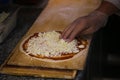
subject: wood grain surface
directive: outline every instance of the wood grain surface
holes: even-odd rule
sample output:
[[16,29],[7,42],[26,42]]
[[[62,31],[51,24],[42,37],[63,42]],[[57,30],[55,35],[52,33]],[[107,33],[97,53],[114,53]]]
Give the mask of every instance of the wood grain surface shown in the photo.
[[[2,70],[3,73],[8,73],[15,74],[17,73],[21,75],[27,74],[28,75],[36,75],[42,76],[43,74],[42,75],[40,68],[39,70],[35,70],[32,68],[21,68],[24,67],[43,67],[47,68],[64,69],[72,69],[70,72],[66,71],[66,70],[62,72],[55,70],[56,71],[49,70],[45,70],[43,71],[44,75],[44,77],[51,77],[49,76],[56,77],[60,77],[66,78],[62,75],[66,75],[68,74],[71,78],[75,77],[75,74],[76,70],[83,70],[87,55],[87,54],[89,47],[91,38],[85,38],[88,40],[88,44],[87,48],[79,53],[73,57],[69,59],[63,60],[57,60],[43,59],[45,60],[41,59],[32,58],[32,57],[27,55],[21,51],[20,47],[22,43],[26,38],[32,34],[36,33],[37,32],[42,32],[55,30],[56,31],[63,31],[65,28],[67,26],[73,21],[79,17],[81,17],[87,15],[97,8],[100,5],[101,1],[102,0],[49,0],[48,4],[41,14],[38,17],[27,33],[26,33],[16,46],[14,50],[10,53],[12,54],[9,59],[6,63],[5,65],[19,66],[23,66],[21,67],[15,67],[3,66],[1,70]],[[58,75],[54,76],[51,74],[55,74],[57,73],[61,75]],[[45,71],[47,72],[44,73],[44,71]],[[34,73],[31,73],[32,72]]]

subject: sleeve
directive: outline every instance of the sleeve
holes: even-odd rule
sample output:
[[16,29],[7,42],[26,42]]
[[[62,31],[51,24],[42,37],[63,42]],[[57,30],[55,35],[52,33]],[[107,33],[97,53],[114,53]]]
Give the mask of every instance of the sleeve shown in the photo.
[[105,0],[103,1],[107,1],[113,4],[119,9],[120,9],[120,0]]

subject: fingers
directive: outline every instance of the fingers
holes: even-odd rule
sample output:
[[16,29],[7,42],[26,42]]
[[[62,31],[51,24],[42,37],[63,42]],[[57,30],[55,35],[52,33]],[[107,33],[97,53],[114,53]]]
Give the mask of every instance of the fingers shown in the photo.
[[[73,40],[78,34],[82,34],[81,33],[84,29],[85,28],[85,24],[83,23],[79,23],[79,25],[76,25],[71,33],[68,38],[69,42]],[[78,24],[77,22],[76,24]]]
[[71,34],[74,30],[77,24],[75,23],[78,21],[75,21],[67,27],[62,33],[61,38],[63,38],[65,40],[69,42],[69,38],[70,39],[69,37],[71,36]]
[[69,42],[71,41],[80,33],[86,28],[86,22],[80,21],[82,19],[78,19],[75,21],[63,31],[62,35],[61,35],[63,39]]
[[66,28],[62,33],[61,37],[64,39],[67,39],[70,35],[72,32],[74,28],[75,24],[72,24]]

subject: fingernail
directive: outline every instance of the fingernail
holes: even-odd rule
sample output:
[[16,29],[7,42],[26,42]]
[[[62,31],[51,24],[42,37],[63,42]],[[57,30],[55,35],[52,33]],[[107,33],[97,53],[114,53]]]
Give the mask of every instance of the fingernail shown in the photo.
[[71,42],[71,40],[69,39],[63,39],[67,42]]

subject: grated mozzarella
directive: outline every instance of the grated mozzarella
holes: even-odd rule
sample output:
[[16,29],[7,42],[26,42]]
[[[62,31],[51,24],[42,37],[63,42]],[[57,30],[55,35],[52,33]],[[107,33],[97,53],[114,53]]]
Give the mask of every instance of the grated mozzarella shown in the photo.
[[61,34],[55,31],[49,31],[51,32],[38,33],[38,37],[34,37],[29,40],[28,42],[28,46],[27,51],[29,55],[31,53],[37,55],[35,54],[40,54],[40,55],[49,57],[50,55],[50,57],[57,56],[61,56],[61,53],[67,53],[65,54],[71,53],[75,53],[79,52],[79,50],[76,45],[77,45],[77,40],[72,40],[74,41],[70,42],[69,43],[64,40],[59,38],[60,35]]

